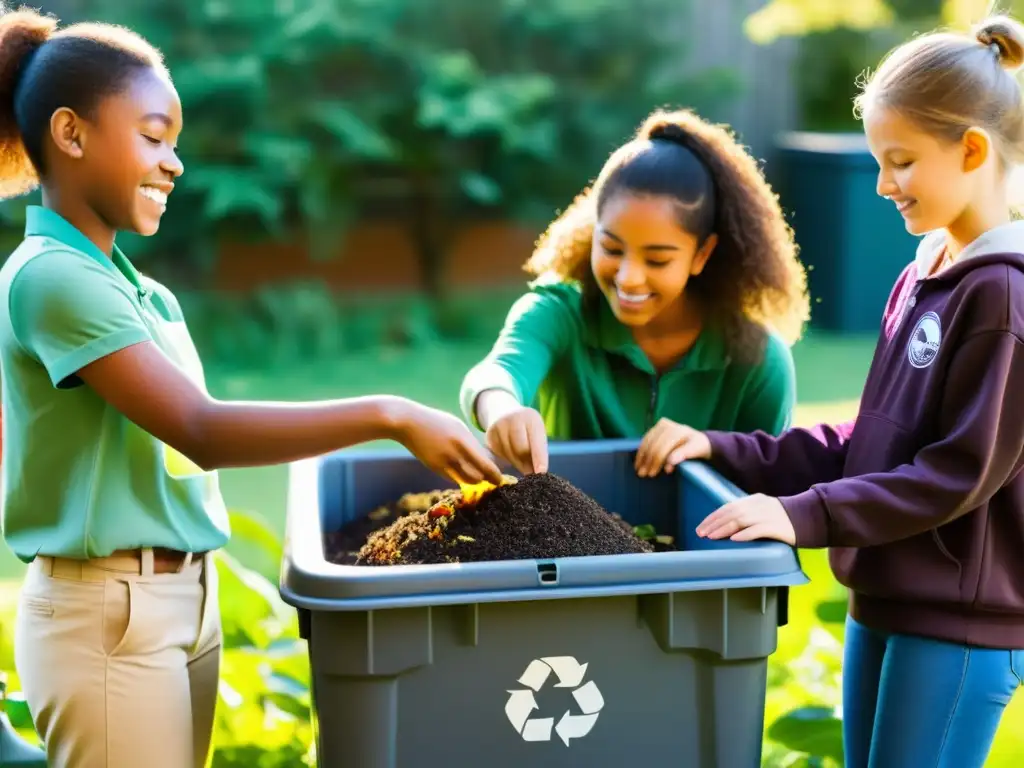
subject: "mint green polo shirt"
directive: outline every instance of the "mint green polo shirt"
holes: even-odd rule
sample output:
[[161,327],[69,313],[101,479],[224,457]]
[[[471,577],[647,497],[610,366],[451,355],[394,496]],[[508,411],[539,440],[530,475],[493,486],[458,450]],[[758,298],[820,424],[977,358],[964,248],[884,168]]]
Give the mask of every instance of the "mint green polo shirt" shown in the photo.
[[136,343],[152,341],[204,389],[204,373],[177,301],[167,288],[139,274],[116,246],[110,259],[61,215],[40,207],[29,207],[24,240],[0,269],[0,372],[3,388],[3,532],[7,543],[25,563],[39,554],[75,558],[103,557],[118,549],[161,547],[197,552],[223,547],[229,536],[228,518],[215,472],[206,472],[123,416],[77,377],[76,372],[89,363]]
[[478,395],[489,388],[509,392],[519,403],[539,409],[551,440],[641,438],[661,417],[702,430],[752,431],[763,430],[776,436],[789,425],[796,397],[795,372],[789,347],[774,334],[769,334],[763,361],[757,365],[741,365],[731,362],[723,336],[710,327],[704,329],[689,352],[671,369],[659,375],[633,338],[630,330],[616,319],[605,300],[596,312],[584,313],[580,288],[572,283],[537,284],[514,304],[491,352],[467,373],[460,391],[461,408],[466,419],[479,429],[474,406]]

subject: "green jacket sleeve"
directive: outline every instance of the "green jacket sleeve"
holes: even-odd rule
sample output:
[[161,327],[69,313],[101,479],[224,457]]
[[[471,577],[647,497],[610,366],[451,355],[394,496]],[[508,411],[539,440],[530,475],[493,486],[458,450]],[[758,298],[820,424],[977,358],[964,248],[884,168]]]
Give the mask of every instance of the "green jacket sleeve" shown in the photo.
[[9,307],[12,330],[20,345],[44,366],[54,386],[68,385],[71,377],[84,366],[121,349],[152,338],[130,296],[130,287],[113,271],[80,254],[55,250],[39,254],[23,265],[12,280],[9,296]]
[[496,389],[508,392],[521,404],[528,405],[532,403],[539,387],[556,359],[564,351],[572,336],[580,331],[580,298],[577,290],[567,284],[548,287],[538,287],[517,300],[510,310],[503,327],[490,353],[467,373],[461,386],[460,403],[464,418],[477,429],[481,428],[474,412],[477,399],[484,390]]
[[790,349],[779,337],[769,333],[764,359],[760,365],[753,369],[743,395],[744,399],[739,411],[734,431],[745,433],[761,431],[777,436],[790,427],[796,400],[796,382],[795,367]]

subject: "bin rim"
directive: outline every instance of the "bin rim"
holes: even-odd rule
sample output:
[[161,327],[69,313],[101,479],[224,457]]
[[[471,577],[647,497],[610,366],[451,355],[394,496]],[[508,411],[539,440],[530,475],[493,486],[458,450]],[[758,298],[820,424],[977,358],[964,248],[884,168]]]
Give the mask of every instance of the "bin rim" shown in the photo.
[[[411,459],[411,454],[404,448],[379,450],[349,449],[289,464],[286,529],[279,583],[280,597],[293,607],[319,611],[371,610],[439,605],[633,595],[656,593],[791,586],[808,583],[795,548],[780,542],[727,543],[710,550],[423,565],[361,566],[333,564],[326,559],[320,508],[322,467],[334,455],[355,462],[362,460]],[[702,462],[685,462],[676,469],[677,481],[697,483],[721,505],[744,494],[738,488]],[[548,454],[637,450],[639,440],[552,441]],[[554,583],[544,579],[544,574],[557,573]]]

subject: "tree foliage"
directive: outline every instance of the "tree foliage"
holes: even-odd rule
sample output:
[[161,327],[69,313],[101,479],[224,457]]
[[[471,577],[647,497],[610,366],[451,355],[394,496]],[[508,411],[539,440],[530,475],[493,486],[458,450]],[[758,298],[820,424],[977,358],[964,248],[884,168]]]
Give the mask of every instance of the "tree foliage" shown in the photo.
[[123,23],[141,32],[163,50],[183,101],[186,123],[180,147],[186,170],[158,237],[130,244],[134,255],[148,259],[203,264],[216,256],[219,238],[301,238],[316,256],[334,256],[347,228],[358,216],[384,215],[405,226],[418,246],[430,290],[439,291],[448,239],[456,223],[478,214],[546,221],[595,175],[609,152],[631,133],[651,108],[665,104],[691,106],[709,112],[738,91],[727,71],[687,73],[685,58],[687,4],[671,0],[492,0],[312,0],[307,2],[272,0],[150,0],[143,4],[114,0],[60,0],[50,6],[68,21],[85,18]]

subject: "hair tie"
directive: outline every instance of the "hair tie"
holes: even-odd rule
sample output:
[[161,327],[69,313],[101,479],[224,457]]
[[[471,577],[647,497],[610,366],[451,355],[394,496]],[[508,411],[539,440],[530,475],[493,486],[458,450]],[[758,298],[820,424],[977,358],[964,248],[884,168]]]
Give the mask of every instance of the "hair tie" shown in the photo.
[[15,100],[16,110],[23,84],[28,80],[27,75],[34,61],[38,58],[39,54],[42,49],[50,39],[50,37],[32,46],[23,57],[16,70],[13,90],[12,94]]

